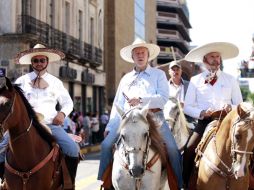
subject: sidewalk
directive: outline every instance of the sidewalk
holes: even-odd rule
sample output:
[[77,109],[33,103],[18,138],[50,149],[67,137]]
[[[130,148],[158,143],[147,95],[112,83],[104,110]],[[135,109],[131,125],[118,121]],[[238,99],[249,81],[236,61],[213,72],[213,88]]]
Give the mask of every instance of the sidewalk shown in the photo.
[[100,150],[100,144],[95,144],[97,145],[89,145],[81,148],[80,151],[81,155],[94,152],[99,152]]

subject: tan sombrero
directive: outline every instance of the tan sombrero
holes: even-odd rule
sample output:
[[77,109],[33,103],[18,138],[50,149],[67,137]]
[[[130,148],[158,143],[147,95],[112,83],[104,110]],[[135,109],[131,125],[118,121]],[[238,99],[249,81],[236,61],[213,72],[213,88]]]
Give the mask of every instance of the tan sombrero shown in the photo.
[[36,44],[32,49],[26,50],[17,54],[16,58],[17,62],[17,64],[31,64],[31,58],[37,55],[44,55],[48,57],[49,59],[49,63],[59,61],[65,57],[65,54],[62,52],[58,50],[54,49],[47,48],[43,45],[41,44]]
[[186,55],[184,59],[187,61],[194,62],[203,62],[203,57],[209,53],[215,52],[219,52],[221,55],[222,60],[224,60],[236,57],[239,53],[239,50],[237,46],[231,43],[227,42],[212,42],[214,43],[209,43],[193,49]]
[[160,47],[154,44],[148,43],[147,43],[143,40],[139,38],[138,38],[130,45],[125,47],[120,50],[120,54],[122,58],[123,59],[128,62],[133,63],[134,63],[132,56],[132,51],[134,48],[141,47],[145,47],[147,48],[149,52],[149,56],[148,61],[150,61],[156,58],[158,55],[160,51]]

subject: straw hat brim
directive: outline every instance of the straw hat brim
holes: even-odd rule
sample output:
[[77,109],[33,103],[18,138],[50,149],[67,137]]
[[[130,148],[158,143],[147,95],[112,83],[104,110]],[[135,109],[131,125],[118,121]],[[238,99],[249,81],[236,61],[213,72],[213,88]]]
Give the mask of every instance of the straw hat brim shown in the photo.
[[37,55],[43,55],[48,57],[49,61],[49,63],[55,62],[59,61],[65,57],[65,55],[64,53],[60,51],[55,49],[43,48],[33,48],[35,49],[30,49],[22,52],[20,53],[16,56],[17,64],[21,64],[23,65],[27,64],[31,64],[31,58]]
[[120,55],[122,58],[124,60],[131,63],[134,63],[134,61],[132,57],[132,53],[133,49],[137,48],[138,47],[143,47],[147,48],[149,52],[149,56],[148,61],[150,61],[154,59],[159,55],[160,51],[160,47],[158,45],[146,43],[138,43],[140,44],[130,45],[125,47],[120,50]]
[[203,62],[203,57],[209,53],[215,52],[219,52],[221,56],[222,60],[230,59],[235,57],[238,56],[239,52],[239,50],[237,46],[231,43],[225,42],[212,42],[214,43],[209,43],[193,49],[186,55],[184,59],[187,61],[194,62]]

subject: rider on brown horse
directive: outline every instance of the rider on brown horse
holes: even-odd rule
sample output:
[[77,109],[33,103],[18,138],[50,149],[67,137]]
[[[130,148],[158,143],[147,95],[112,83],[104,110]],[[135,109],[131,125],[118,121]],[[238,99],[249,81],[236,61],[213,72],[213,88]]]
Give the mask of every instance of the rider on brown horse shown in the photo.
[[193,133],[190,137],[188,142],[184,151],[183,162],[183,175],[185,183],[187,186],[190,177],[195,155],[195,149],[201,138],[203,134],[208,123],[210,123],[212,120],[211,116],[214,111],[220,110],[224,110],[227,112],[231,111],[232,108],[242,102],[242,97],[239,85],[234,77],[220,70],[221,66],[223,60],[235,57],[237,56],[239,51],[237,47],[231,43],[221,42],[217,42],[213,43],[210,43],[194,49],[192,50],[186,55],[185,60],[193,62],[203,62],[207,70],[191,78],[185,99],[184,112],[188,115],[194,118],[198,119],[198,123]]
[[[31,64],[34,71],[26,74],[17,79],[15,83],[20,85],[21,89],[25,92],[23,93],[36,112],[41,113],[44,117],[42,123],[48,126],[51,130],[52,134],[55,138],[65,156],[66,164],[70,175],[72,180],[73,186],[75,183],[75,179],[77,168],[78,163],[79,149],[78,145],[74,142],[64,130],[61,126],[64,122],[64,118],[73,110],[73,103],[70,96],[68,92],[64,87],[62,82],[57,78],[47,72],[47,68],[48,64],[54,62],[59,61],[64,58],[65,55],[61,52],[57,50],[47,48],[41,44],[37,44],[34,48],[22,52],[17,55],[17,64]],[[1,175],[3,175],[4,167],[4,153],[0,156],[1,168]],[[8,142],[9,137],[7,133],[4,139],[0,145],[4,144],[4,142]],[[60,106],[60,111],[57,111],[56,108],[57,102]]]

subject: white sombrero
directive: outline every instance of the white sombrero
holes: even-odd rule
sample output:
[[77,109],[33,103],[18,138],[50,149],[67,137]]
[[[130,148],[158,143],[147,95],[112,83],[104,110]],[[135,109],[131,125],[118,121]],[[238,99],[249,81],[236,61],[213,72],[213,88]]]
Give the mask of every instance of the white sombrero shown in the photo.
[[130,45],[125,47],[120,50],[120,54],[122,58],[123,59],[128,62],[133,63],[134,63],[132,56],[132,51],[134,48],[141,47],[145,47],[147,48],[149,52],[149,56],[148,61],[150,61],[156,58],[158,55],[160,51],[160,47],[154,44],[148,43],[147,43],[143,40],[139,38],[138,38]]
[[215,52],[219,52],[221,55],[222,60],[224,60],[236,57],[239,53],[239,50],[237,46],[231,43],[225,42],[212,42],[214,43],[209,43],[193,49],[186,55],[184,59],[187,61],[194,62],[203,62],[203,57],[209,53]]
[[62,52],[58,50],[54,49],[46,48],[44,45],[40,44],[36,44],[32,49],[26,50],[17,54],[16,58],[17,62],[17,64],[31,64],[31,58],[37,55],[43,55],[48,57],[49,61],[49,63],[59,61],[65,57],[65,54]]

